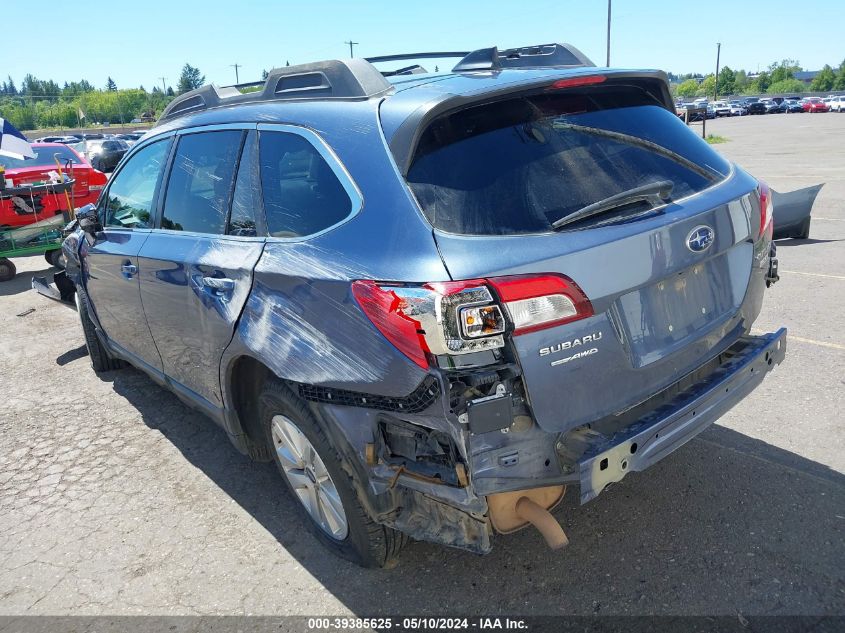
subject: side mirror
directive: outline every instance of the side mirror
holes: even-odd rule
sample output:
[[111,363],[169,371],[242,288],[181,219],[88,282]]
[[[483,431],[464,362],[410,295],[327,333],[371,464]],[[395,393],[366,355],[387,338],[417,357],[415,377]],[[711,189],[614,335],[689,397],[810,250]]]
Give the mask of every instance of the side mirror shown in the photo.
[[76,217],[80,228],[87,234],[93,237],[103,229],[99,219],[96,206],[89,203],[77,210]]

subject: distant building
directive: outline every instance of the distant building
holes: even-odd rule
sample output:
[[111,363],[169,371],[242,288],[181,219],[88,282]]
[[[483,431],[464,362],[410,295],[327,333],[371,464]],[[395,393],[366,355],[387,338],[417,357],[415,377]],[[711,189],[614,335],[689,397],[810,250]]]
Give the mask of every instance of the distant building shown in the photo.
[[794,78],[799,80],[807,84],[811,83],[814,78],[818,75],[820,71],[799,71],[794,73]]

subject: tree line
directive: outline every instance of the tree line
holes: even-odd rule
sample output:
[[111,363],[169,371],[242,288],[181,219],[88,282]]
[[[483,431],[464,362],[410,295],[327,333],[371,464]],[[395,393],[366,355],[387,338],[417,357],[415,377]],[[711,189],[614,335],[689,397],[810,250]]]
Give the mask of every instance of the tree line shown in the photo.
[[25,76],[18,87],[11,76],[0,83],[0,117],[7,119],[18,129],[29,130],[44,128],[78,127],[100,123],[126,123],[143,116],[157,116],[176,95],[195,89],[205,83],[205,78],[199,69],[186,63],[183,67],[175,89],[171,86],[155,86],[149,91],[142,86],[135,88],[120,89],[114,79],[109,76],[103,88],[99,89],[86,80],[66,82],[61,86],[53,80],[41,80],[31,74]]
[[813,79],[809,85],[796,78],[796,74],[803,70],[796,60],[784,60],[770,65],[768,69],[751,76],[744,70],[735,71],[726,65],[720,69],[718,79],[712,73],[706,76],[688,74],[680,76],[670,75],[675,94],[680,97],[694,97],[711,96],[715,93],[723,96],[745,94],[778,94],[810,92],[826,92],[832,90],[845,90],[845,60],[835,69],[827,64]]

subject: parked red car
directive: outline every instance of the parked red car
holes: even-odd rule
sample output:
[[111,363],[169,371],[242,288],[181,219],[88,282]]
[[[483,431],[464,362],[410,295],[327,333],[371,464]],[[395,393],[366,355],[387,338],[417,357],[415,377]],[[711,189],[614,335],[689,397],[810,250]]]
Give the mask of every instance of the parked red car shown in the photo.
[[812,97],[804,100],[803,107],[803,111],[812,113],[817,112],[828,112],[829,108],[827,104],[820,98],[816,97]]
[[[0,162],[5,168],[5,178],[7,182],[11,179],[11,187],[17,187],[25,184],[46,180],[50,171],[58,171],[55,158],[57,154],[63,170],[66,170],[67,161],[72,160],[72,177],[76,180],[73,190],[72,204],[76,207],[95,202],[107,181],[106,175],[95,169],[78,153],[66,145],[58,143],[33,143],[32,148],[36,155],[34,159],[23,160],[0,156]],[[52,194],[48,193],[30,197],[22,196],[17,199],[0,199],[0,229],[27,225],[56,215],[67,209],[67,202],[64,194]]]

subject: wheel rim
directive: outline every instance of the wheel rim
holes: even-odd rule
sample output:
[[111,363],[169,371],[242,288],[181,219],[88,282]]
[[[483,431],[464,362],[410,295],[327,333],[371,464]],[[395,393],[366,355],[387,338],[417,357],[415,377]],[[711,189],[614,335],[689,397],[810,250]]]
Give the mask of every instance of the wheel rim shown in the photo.
[[275,415],[271,422],[271,432],[275,450],[284,473],[299,500],[310,516],[325,533],[337,540],[342,540],[348,535],[348,523],[337,488],[317,451],[306,437],[290,419],[282,415]]

